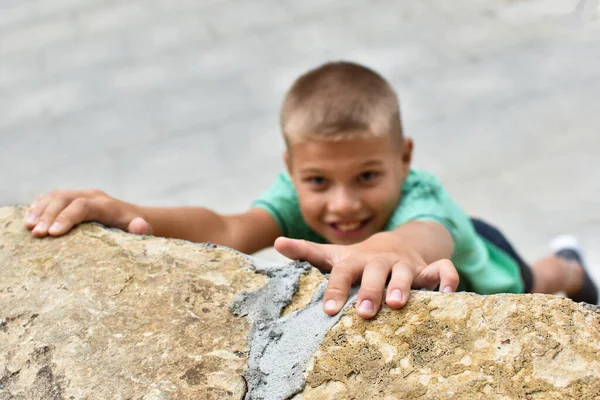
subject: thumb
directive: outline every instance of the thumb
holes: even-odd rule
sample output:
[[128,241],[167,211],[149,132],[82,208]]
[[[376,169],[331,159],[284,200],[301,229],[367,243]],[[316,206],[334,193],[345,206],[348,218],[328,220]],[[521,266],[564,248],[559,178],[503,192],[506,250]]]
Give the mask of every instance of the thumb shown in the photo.
[[330,254],[332,246],[319,244],[303,240],[290,239],[283,237],[279,237],[274,244],[275,249],[284,256],[294,260],[306,261],[325,272],[329,272],[332,267]]
[[143,235],[152,235],[152,229],[150,225],[147,221],[140,217],[135,217],[129,224],[127,230],[129,233]]

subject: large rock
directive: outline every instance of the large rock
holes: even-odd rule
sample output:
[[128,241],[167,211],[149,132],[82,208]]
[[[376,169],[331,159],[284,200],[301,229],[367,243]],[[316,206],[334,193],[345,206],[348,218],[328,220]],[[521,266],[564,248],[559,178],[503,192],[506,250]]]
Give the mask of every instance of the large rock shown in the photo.
[[241,398],[246,390],[242,374],[246,360],[248,322],[229,313],[228,306],[239,291],[256,289],[265,284],[266,278],[238,267],[244,261],[237,253],[191,245],[185,242],[150,239],[109,231],[93,225],[84,225],[64,237],[38,240],[23,230],[20,210],[0,208],[0,325],[0,398],[46,399],[95,398],[100,399],[127,398]]
[[539,295],[505,295],[487,296],[414,292],[408,306],[399,312],[386,308],[372,321],[361,320],[350,305],[335,319],[323,315],[318,299],[324,277],[305,265],[271,266],[222,247],[131,235],[86,223],[62,238],[35,239],[22,227],[23,208],[0,207],[0,399],[197,399],[286,398],[303,399],[506,398],[592,398],[600,396],[600,315],[597,308],[558,297]]
[[584,307],[566,299],[543,295],[497,295],[488,297],[471,294],[446,296],[435,293],[418,292],[402,312],[384,309],[374,321],[364,321],[350,310],[327,335],[312,359],[303,399],[428,399],[449,398],[472,399],[482,398],[491,399],[541,398],[546,399],[591,399],[600,397],[600,316],[596,307]]

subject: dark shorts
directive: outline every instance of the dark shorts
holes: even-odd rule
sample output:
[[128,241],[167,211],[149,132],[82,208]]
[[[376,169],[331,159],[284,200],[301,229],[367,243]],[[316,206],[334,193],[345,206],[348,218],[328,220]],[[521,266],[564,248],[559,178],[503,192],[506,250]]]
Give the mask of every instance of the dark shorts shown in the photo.
[[484,238],[502,250],[515,260],[519,266],[521,275],[525,286],[524,291],[526,293],[531,293],[533,285],[533,274],[529,266],[518,254],[502,233],[496,228],[479,219],[472,218],[471,219],[477,233]]

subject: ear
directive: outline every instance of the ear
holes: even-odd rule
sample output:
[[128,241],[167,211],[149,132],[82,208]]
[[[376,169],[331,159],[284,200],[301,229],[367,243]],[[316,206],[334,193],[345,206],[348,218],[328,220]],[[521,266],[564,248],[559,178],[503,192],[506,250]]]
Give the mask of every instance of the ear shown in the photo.
[[406,176],[409,172],[412,159],[412,155],[414,146],[414,143],[412,139],[406,136],[403,140],[402,151],[401,156],[404,174],[405,172]]
[[290,156],[288,151],[287,150],[283,152],[283,157],[285,165],[286,165],[287,171],[290,176],[292,175],[291,160],[291,156]]

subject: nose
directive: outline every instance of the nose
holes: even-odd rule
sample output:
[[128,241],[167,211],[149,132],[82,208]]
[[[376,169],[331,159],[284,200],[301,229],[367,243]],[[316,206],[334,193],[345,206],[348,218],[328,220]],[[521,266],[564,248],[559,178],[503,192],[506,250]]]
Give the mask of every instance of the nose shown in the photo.
[[332,192],[328,204],[329,211],[332,213],[344,215],[349,214],[356,212],[360,209],[360,200],[358,195],[352,190],[348,188],[340,187],[333,191]]

